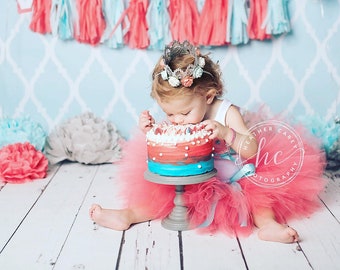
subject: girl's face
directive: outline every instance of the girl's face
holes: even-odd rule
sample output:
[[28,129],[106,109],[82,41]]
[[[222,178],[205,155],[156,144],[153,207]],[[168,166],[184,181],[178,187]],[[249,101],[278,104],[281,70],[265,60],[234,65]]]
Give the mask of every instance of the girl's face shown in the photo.
[[209,103],[206,98],[207,97],[195,94],[197,95],[186,95],[178,97],[175,97],[171,99],[166,101],[162,101],[158,98],[156,99],[159,105],[166,114],[169,121],[173,124],[195,124],[200,122],[204,120],[208,107]]

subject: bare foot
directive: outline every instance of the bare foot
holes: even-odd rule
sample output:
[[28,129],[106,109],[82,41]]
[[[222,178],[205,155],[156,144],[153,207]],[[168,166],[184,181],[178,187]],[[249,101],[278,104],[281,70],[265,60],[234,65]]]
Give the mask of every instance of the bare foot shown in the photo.
[[296,230],[286,225],[282,225],[274,221],[262,226],[259,230],[258,235],[261,240],[277,242],[285,243],[289,243],[298,242],[299,240],[299,236]]
[[131,224],[130,220],[129,211],[126,209],[119,210],[109,209],[103,209],[100,205],[94,204],[93,204],[89,211],[89,214],[92,220],[97,224],[101,226],[109,228],[115,230],[121,231],[125,230],[129,228]]

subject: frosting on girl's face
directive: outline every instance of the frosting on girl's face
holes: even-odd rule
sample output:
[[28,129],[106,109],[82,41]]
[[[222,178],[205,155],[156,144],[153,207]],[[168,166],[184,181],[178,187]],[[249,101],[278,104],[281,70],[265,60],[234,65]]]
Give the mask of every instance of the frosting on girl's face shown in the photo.
[[179,97],[175,97],[171,99],[164,101],[157,99],[158,104],[166,114],[169,121],[173,124],[177,124],[181,125],[188,124],[196,124],[200,122],[204,119],[207,109],[207,102],[205,97],[200,95],[183,95]]

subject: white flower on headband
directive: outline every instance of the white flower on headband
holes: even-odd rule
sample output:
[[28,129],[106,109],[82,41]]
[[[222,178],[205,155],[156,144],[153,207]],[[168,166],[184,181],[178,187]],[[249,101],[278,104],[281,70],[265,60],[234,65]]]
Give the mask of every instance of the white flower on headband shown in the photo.
[[166,71],[167,70],[164,70],[160,73],[163,80],[168,80],[168,75]]
[[198,65],[202,68],[205,66],[205,59],[203,57],[199,57]]
[[[205,60],[202,56],[198,57],[198,50],[191,44],[187,40],[182,43],[175,41],[169,46],[166,46],[161,64],[164,69],[159,73],[163,80],[168,80],[169,84],[173,87],[177,87],[181,85],[185,87],[189,87],[193,84],[193,80],[202,76],[205,71],[203,69],[205,65]],[[189,64],[185,70],[179,68],[173,71],[172,70],[169,65],[171,61],[175,58],[184,55],[192,55],[195,59],[194,64]]]
[[202,67],[198,66],[193,70],[193,77],[195,78],[199,78],[203,75],[203,71]]
[[178,87],[181,83],[175,76],[170,76],[168,80],[169,84],[174,87]]

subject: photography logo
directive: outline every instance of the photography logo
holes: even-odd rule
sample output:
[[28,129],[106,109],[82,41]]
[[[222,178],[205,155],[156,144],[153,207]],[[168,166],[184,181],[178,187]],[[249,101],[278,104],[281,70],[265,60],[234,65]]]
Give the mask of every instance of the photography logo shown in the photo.
[[237,160],[240,165],[251,162],[255,165],[256,173],[252,175],[246,177],[255,184],[264,187],[271,188],[279,187],[287,184],[294,180],[294,179],[299,172],[303,163],[304,155],[304,150],[302,140],[292,127],[283,122],[275,120],[268,120],[257,124],[250,129],[252,136],[240,143],[239,150],[247,150],[252,140],[256,139],[258,144],[258,150],[256,156],[248,160],[244,160],[239,156]]

